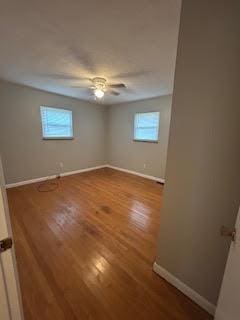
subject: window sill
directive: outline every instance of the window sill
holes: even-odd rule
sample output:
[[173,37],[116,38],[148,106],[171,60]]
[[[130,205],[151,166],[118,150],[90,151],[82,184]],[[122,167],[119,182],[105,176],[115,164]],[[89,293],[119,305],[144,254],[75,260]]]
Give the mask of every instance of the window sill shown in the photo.
[[73,137],[43,137],[42,140],[72,140],[75,138]]
[[143,140],[145,139],[141,140],[137,139],[133,139],[134,142],[142,142],[153,143],[157,143],[160,141],[156,140]]

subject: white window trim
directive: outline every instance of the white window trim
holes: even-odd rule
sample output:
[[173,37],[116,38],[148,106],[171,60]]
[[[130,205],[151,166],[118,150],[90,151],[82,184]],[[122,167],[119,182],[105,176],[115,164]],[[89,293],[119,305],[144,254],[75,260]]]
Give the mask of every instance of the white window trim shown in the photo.
[[[147,111],[135,112],[133,118],[133,139],[131,139],[135,142],[139,142],[154,143],[158,143],[159,141],[159,135],[160,129],[159,131],[160,121],[160,111],[156,111],[156,110],[154,111]],[[136,139],[135,136],[135,116],[138,114],[155,113],[157,113],[155,112],[159,113],[159,117],[158,128],[157,138],[156,140],[148,139]]]
[[[73,112],[72,110],[65,107],[54,106],[42,105],[40,107],[40,114],[41,124],[42,140],[73,140],[74,138],[73,118]],[[43,107],[57,109],[69,111],[72,113],[72,136],[65,136],[59,137],[61,136],[51,137],[45,137],[44,134],[42,118],[41,111],[41,107]]]

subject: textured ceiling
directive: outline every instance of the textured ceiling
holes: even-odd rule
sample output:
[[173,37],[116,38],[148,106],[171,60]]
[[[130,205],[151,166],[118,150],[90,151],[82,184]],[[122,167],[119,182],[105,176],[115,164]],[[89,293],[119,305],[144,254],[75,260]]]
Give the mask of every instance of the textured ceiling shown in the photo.
[[[31,0],[2,0],[0,14],[0,78],[41,89],[86,100],[95,101],[86,88],[91,84],[86,78],[102,76],[112,83],[123,82],[128,88],[119,90],[122,93],[118,96],[105,95],[103,104],[112,104],[149,98],[172,93],[180,9],[180,0],[87,0],[43,0],[39,1]],[[76,85],[83,86],[83,89],[71,88]]]

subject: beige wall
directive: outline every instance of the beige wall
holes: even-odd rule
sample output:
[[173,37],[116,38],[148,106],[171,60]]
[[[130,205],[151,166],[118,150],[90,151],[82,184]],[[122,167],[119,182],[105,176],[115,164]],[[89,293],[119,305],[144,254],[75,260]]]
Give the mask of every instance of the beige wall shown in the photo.
[[[106,164],[106,107],[70,98],[4,82],[0,82],[0,151],[2,156],[7,184],[16,182],[54,174],[59,172],[59,162],[64,162],[63,172]],[[41,124],[40,117],[40,105],[67,107],[73,111],[74,140],[42,140]]]
[[[107,107],[86,102],[6,82],[0,80],[0,147],[7,183],[12,183],[46,176],[59,173],[61,169],[58,163],[63,162],[64,167],[61,171],[66,172],[101,165],[108,163],[112,165],[154,176],[164,179],[171,110],[171,96],[165,96],[157,98]],[[74,140],[42,140],[40,109],[41,105],[65,107],[73,110]],[[133,118],[135,113],[144,111],[160,111],[160,136],[159,143],[133,142]]]
[[209,0],[198,1],[184,0],[183,4],[173,100],[173,104],[165,187],[161,219],[157,263],[211,302],[216,303],[222,278],[229,247],[229,240],[220,237],[219,232],[221,225],[233,227],[239,204],[240,180],[240,124],[239,59],[240,55],[239,36],[240,8],[239,1]]
[[[165,170],[168,140],[171,111],[171,105],[172,99],[170,95],[157,98],[122,104],[111,106],[109,107],[108,122],[108,163],[111,165],[135,171],[160,178],[165,178]],[[147,111],[160,111],[160,128],[159,143],[139,142],[133,141],[133,126],[134,114],[138,112],[144,112]],[[144,168],[144,164],[146,164],[146,168]]]

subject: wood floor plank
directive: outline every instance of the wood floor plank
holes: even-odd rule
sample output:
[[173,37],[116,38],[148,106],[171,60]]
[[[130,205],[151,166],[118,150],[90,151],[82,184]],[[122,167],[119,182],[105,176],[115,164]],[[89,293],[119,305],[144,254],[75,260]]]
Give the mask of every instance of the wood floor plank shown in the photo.
[[141,320],[149,319],[154,320],[208,320],[213,318],[151,270],[155,259],[157,236],[161,221],[160,212],[163,186],[156,182],[107,168],[81,174],[60,178],[58,189],[51,192],[39,192],[35,184],[9,189],[8,196],[14,236],[25,315],[26,320],[64,320],[88,319],[101,320],[125,320],[137,318]]

